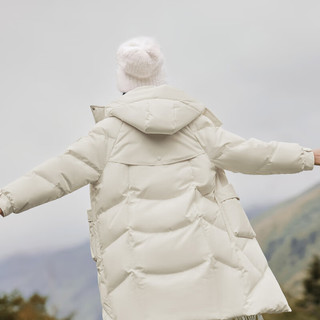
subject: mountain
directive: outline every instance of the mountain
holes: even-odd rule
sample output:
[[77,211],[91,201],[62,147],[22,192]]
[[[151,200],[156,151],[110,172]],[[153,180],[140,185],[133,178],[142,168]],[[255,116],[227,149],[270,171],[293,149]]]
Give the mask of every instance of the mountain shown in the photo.
[[58,309],[58,316],[61,317],[65,316],[71,312],[76,310],[75,320],[102,320],[99,292],[98,289],[96,267],[94,262],[91,257],[90,252],[89,241],[72,248],[48,253],[23,255],[19,254],[0,262],[0,293],[4,292],[8,293],[17,288],[26,298],[35,292],[49,296],[48,303],[49,310],[53,311]]
[[244,208],[247,215],[249,219],[250,220],[264,212],[274,207],[274,205],[258,204],[260,205],[253,205]]
[[305,277],[307,266],[310,261],[313,254],[320,254],[320,184],[317,184],[300,195],[296,197],[289,199],[253,218],[250,221],[257,235],[257,239],[266,257],[271,268],[284,290],[289,291],[295,297],[300,297],[303,292],[302,279]]

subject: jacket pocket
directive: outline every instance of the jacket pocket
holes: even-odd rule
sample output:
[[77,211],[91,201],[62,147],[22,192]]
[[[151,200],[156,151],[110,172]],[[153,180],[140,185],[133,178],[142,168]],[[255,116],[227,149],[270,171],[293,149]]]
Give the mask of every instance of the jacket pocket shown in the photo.
[[92,259],[96,262],[97,262],[97,237],[95,220],[93,218],[91,209],[88,209],[87,211],[89,227],[90,243],[90,247]]
[[234,236],[239,237],[249,238],[251,239],[256,237],[256,234],[240,202],[239,197],[231,184],[227,184],[216,191],[216,198],[220,205],[223,214]]

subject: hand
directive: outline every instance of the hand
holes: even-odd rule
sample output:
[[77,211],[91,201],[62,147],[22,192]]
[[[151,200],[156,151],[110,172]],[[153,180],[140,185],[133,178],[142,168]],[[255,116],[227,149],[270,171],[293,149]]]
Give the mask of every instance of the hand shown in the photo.
[[4,215],[2,209],[0,207],[0,215],[4,217]]
[[313,150],[315,161],[314,165],[315,164],[316,165],[320,165],[320,149],[315,149]]

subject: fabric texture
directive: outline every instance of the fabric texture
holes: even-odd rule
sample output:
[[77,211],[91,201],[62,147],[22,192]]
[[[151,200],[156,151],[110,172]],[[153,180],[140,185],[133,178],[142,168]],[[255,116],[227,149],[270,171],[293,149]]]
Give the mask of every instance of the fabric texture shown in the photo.
[[220,120],[202,103],[190,97],[182,90],[165,84],[157,86],[142,86],[134,89],[105,106],[90,106],[96,123],[90,132],[69,146],[64,153],[46,161],[1,189],[0,206],[7,217],[11,212],[18,213],[59,198],[90,183],[91,208],[87,209],[92,257],[96,264],[103,316],[103,320],[231,320],[263,320],[262,313],[279,313],[292,311],[256,239],[256,235],[242,206],[238,195],[227,179],[225,170],[247,174],[288,174],[314,169],[314,157],[312,151],[295,143],[271,141],[265,142],[254,138],[246,139],[224,129]]
[[166,71],[164,65],[164,56],[161,50],[160,45],[153,37],[139,36],[128,40],[121,44],[118,49],[116,54],[117,64],[117,87],[122,92],[126,92],[140,86],[153,85],[157,86],[166,83]]

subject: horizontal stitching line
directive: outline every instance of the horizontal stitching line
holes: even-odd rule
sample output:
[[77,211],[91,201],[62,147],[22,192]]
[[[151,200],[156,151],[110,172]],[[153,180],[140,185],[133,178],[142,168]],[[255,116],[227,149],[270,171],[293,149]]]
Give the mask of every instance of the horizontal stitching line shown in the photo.
[[101,170],[97,167],[91,162],[88,159],[84,158],[86,159],[80,158],[80,157],[77,153],[71,150],[69,150],[65,153],[72,156],[80,161],[85,164],[89,166],[97,172],[98,172],[100,176],[101,173]]
[[47,178],[46,177],[41,175],[36,171],[34,171],[30,172],[40,177],[49,183],[54,187],[59,189],[64,195],[65,193],[64,189],[60,186],[55,184]]
[[173,164],[189,160],[194,158],[200,155],[205,154],[205,151],[201,151],[201,152],[183,159],[176,160],[163,163],[155,163],[157,164],[151,163],[146,163],[130,162],[126,162],[119,160],[118,161],[113,159],[112,161],[109,157],[109,159],[108,162],[119,163],[127,165],[131,165],[148,166],[156,166]]

